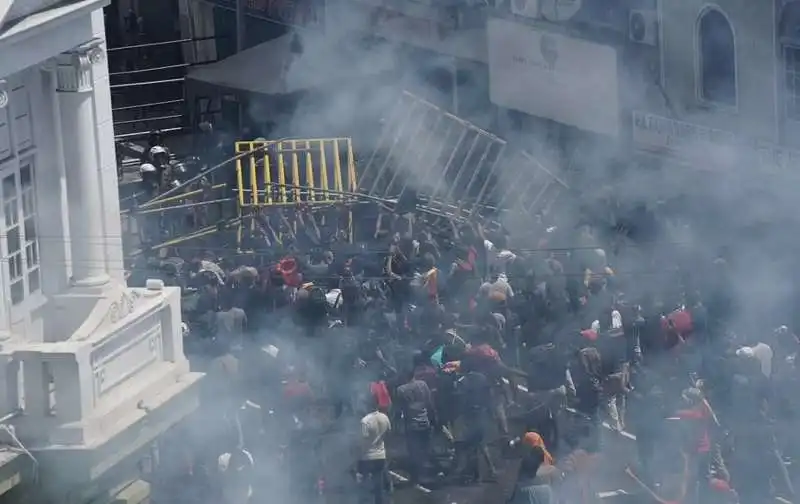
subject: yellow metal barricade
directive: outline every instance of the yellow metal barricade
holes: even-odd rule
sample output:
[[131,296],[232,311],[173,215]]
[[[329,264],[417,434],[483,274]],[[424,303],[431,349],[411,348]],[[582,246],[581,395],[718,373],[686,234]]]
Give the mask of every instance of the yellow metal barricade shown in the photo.
[[358,190],[358,183],[352,142],[351,138],[317,138],[276,141],[241,141],[236,143],[236,154],[254,152],[249,156],[244,156],[236,161],[238,202],[241,207],[274,207],[306,204],[310,206],[335,203],[351,197]]

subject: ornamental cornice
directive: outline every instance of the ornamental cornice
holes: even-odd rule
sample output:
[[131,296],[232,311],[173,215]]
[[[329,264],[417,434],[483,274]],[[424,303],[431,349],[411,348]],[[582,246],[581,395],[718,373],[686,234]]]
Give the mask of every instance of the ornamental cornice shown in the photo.
[[92,90],[92,69],[94,65],[101,62],[104,58],[105,53],[102,39],[95,39],[64,53],[60,54],[57,58],[56,72],[57,78],[57,90],[61,92],[83,92]]

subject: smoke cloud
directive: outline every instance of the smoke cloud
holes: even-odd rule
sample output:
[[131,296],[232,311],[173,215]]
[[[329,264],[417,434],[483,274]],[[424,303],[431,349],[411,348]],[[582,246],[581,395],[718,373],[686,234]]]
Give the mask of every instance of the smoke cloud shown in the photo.
[[[797,197],[793,181],[763,173],[755,161],[742,167],[741,159],[751,159],[752,144],[737,138],[716,145],[708,142],[682,143],[679,158],[644,153],[628,142],[579,131],[575,128],[494,108],[488,102],[488,79],[482,63],[472,63],[456,73],[458,107],[474,126],[467,127],[471,139],[478,137],[477,153],[460,152],[457,162],[489,168],[506,150],[483,195],[487,204],[507,203],[508,212],[497,215],[513,240],[515,236],[530,235],[537,207],[524,214],[536,188],[519,184],[530,179],[537,162],[568,185],[540,227],[556,226],[562,231],[542,247],[606,247],[621,289],[638,297],[647,295],[674,307],[685,299],[671,295],[680,290],[699,291],[701,297],[710,296],[720,285],[719,274],[734,303],[726,325],[745,342],[754,342],[779,324],[795,324],[798,239],[795,235]],[[383,128],[397,128],[399,123],[390,114],[406,90],[445,110],[453,109],[451,57],[427,54],[371,37],[376,17],[367,11],[329,2],[325,34],[298,32],[301,41],[283,75],[288,90],[305,89],[308,82],[324,82],[318,89],[298,96],[291,112],[277,118],[272,137],[353,137],[359,156],[358,165],[361,169],[380,142]],[[435,118],[424,122],[412,141],[402,144],[403,154],[394,156],[392,166],[408,185],[424,193],[450,194],[452,202],[478,194],[459,194],[468,184],[445,179],[442,189],[438,175],[448,163],[448,156],[439,156],[431,141],[446,134]],[[621,56],[620,82],[602,85],[618,85],[626,108],[649,110],[664,116],[680,115],[688,106],[662,87],[646,60]],[[725,264],[712,272],[710,264],[716,258],[723,258]],[[445,140],[444,152],[452,151],[457,138]],[[695,54],[685,54],[687,68],[693,68]],[[591,224],[592,232],[579,234],[578,225]],[[633,122],[629,111],[621,111],[623,124]],[[532,249],[542,240],[524,243]],[[524,150],[534,161],[521,156]]]

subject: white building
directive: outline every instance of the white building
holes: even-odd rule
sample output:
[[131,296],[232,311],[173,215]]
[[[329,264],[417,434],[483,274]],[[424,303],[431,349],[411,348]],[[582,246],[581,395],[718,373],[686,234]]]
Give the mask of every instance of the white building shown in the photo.
[[148,289],[128,289],[124,283],[122,251],[111,106],[102,9],[108,0],[0,0],[0,201],[0,287],[0,361],[4,386],[0,388],[0,412],[8,414],[0,424],[10,426],[31,456],[8,452],[7,463],[0,468],[0,491],[8,490],[22,476],[37,470],[36,486],[55,497],[48,502],[83,502],[137,477],[134,468],[138,459],[164,431],[196,408],[198,375],[190,372],[182,346],[179,290],[155,284]]

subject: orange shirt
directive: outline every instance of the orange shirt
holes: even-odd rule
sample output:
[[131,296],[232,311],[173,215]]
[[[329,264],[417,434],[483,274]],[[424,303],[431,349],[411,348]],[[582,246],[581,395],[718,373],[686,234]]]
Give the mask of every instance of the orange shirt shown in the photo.
[[424,276],[424,285],[430,298],[433,299],[438,299],[438,268],[431,268]]

